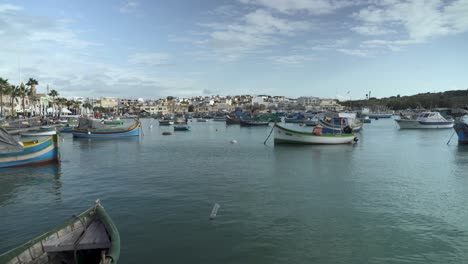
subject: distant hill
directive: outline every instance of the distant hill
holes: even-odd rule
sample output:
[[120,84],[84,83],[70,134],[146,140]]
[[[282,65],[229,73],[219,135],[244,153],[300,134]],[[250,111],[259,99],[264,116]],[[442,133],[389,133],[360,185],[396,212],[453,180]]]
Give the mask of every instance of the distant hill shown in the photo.
[[466,90],[455,90],[436,93],[424,93],[408,96],[402,96],[398,95],[379,99],[371,97],[369,100],[359,100],[339,102],[343,105],[352,108],[359,108],[366,107],[372,109],[385,109],[398,110],[422,108],[426,109],[439,108],[462,108],[468,106],[468,89]]

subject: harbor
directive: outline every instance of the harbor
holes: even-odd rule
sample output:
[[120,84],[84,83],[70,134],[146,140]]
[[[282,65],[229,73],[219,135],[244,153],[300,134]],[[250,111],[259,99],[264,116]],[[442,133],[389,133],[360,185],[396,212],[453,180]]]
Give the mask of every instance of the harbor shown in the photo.
[[[207,263],[264,263],[281,262],[356,263],[370,262],[461,263],[468,261],[466,250],[468,239],[467,213],[464,209],[467,199],[466,171],[468,167],[468,147],[457,143],[456,136],[447,144],[455,129],[400,129],[393,118],[382,118],[364,126],[353,144],[321,145],[274,144],[273,136],[263,145],[274,125],[247,127],[209,120],[202,122],[188,120],[190,131],[163,136],[162,132],[174,132],[172,126],[158,126],[158,120],[151,118],[141,119],[141,135],[116,139],[78,138],[69,133],[60,134],[60,162],[30,167],[0,169],[0,212],[2,216],[0,252],[5,252],[61,224],[73,215],[86,210],[99,198],[120,233],[120,263],[142,262],[149,259],[164,263],[202,262]],[[284,127],[313,131],[313,127],[283,123]],[[208,220],[214,204],[220,205],[215,220]],[[399,242],[389,244],[388,239]]]

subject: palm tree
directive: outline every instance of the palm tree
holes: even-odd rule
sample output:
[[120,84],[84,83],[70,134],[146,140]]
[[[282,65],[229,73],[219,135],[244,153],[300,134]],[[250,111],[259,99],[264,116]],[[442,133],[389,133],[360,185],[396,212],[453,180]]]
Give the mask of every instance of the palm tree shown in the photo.
[[61,114],[61,113],[63,109],[63,105],[67,105],[68,104],[68,100],[67,99],[62,97],[63,98],[57,98],[57,104],[59,108],[59,118]]
[[[81,110],[81,103],[82,102],[77,101],[73,101],[73,108],[75,109],[74,114],[76,115],[78,114],[78,110],[80,110]],[[81,111],[80,111],[80,115],[81,113]]]
[[22,99],[22,110],[23,116],[26,116],[25,109],[25,97],[29,95],[30,91],[24,84],[25,83],[21,83],[18,89],[17,95]]
[[55,97],[57,97],[59,95],[57,91],[53,89],[49,92],[49,93],[48,95],[52,97],[52,107],[54,107],[55,101]]
[[92,111],[93,107],[92,104],[91,104],[88,102],[85,103],[81,106],[86,109],[86,113],[87,115],[90,108]]
[[36,90],[35,86],[39,84],[38,81],[32,78],[29,78],[28,83],[27,81],[26,86],[29,86],[31,90],[31,95],[35,96]]
[[14,85],[10,85],[7,91],[10,96],[11,110],[11,116],[13,117],[15,115],[14,110],[14,101],[19,95],[19,87]]
[[3,96],[8,88],[9,86],[8,79],[6,79],[0,78],[0,116],[3,117]]

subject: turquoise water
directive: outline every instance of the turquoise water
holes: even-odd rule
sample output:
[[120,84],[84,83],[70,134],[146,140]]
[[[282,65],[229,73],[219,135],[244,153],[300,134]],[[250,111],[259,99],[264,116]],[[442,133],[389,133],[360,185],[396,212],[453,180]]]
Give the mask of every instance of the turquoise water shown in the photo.
[[[215,122],[191,124],[192,132],[175,132],[172,136],[162,136],[161,131],[171,131],[171,127],[158,127],[156,121],[144,120],[144,136],[140,139],[102,140],[98,139],[75,139],[65,134],[61,151],[62,163],[58,165],[0,170],[0,253],[14,247],[93,205],[94,199],[100,199],[120,230],[122,243],[120,263],[414,263],[468,263],[468,148],[456,145],[456,135],[447,146],[452,130],[419,131],[415,130],[398,130],[393,120],[381,119],[365,125],[358,144],[334,146],[273,146],[271,139],[265,147],[263,143],[271,127],[242,128]],[[220,204],[217,218],[211,222],[208,217],[215,202]],[[230,144],[231,139],[236,139],[238,144]]]

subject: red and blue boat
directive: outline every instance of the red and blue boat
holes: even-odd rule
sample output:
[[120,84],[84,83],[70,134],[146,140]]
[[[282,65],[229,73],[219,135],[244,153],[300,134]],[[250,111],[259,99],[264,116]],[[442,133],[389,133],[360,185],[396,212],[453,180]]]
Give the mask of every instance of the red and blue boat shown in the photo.
[[42,140],[17,141],[2,128],[0,128],[0,168],[26,166],[59,161],[59,135],[54,135]]

